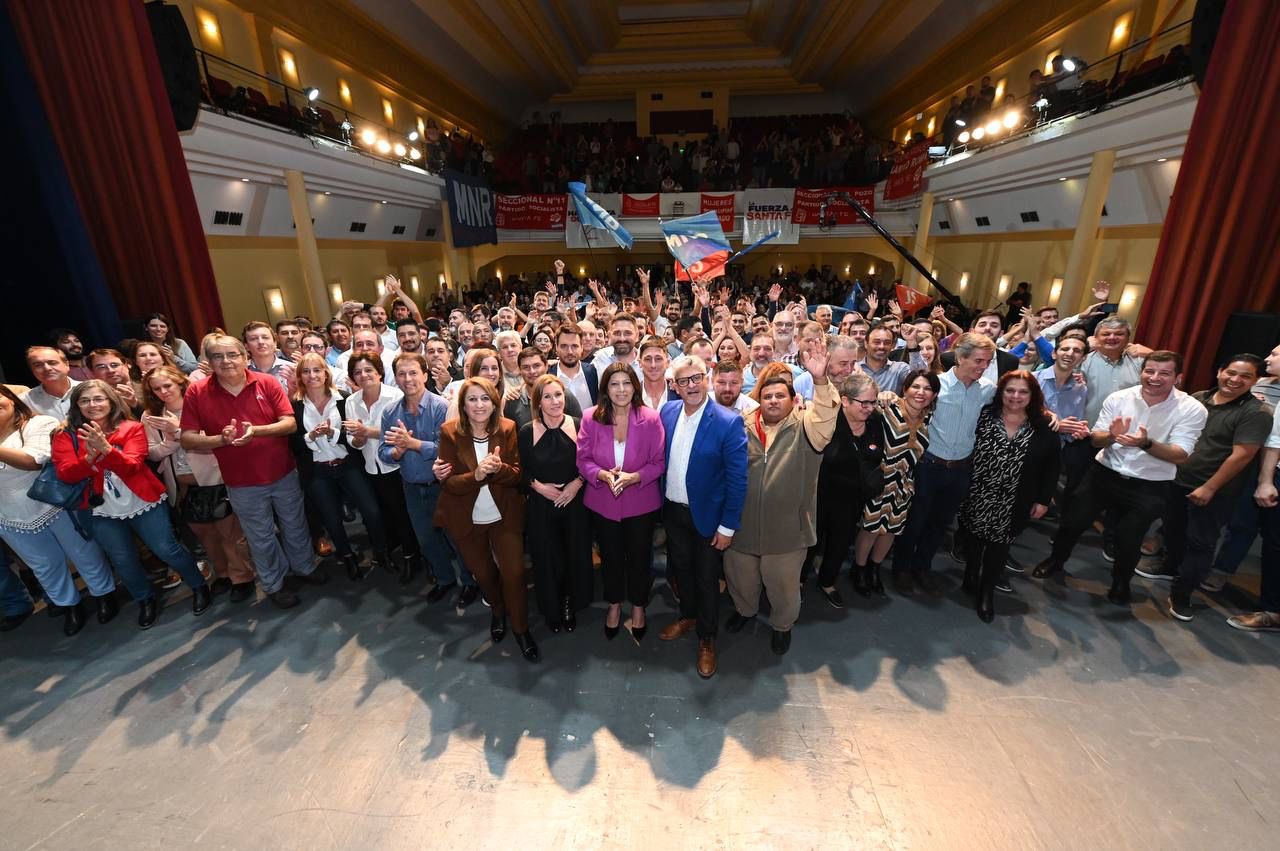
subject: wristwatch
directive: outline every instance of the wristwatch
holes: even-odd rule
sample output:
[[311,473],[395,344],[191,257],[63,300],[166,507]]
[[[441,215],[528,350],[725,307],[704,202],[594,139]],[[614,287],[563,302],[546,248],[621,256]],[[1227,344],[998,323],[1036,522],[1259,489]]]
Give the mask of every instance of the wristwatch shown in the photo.
[[1149,451],[1153,446],[1155,441],[1149,437],[1148,437],[1145,442],[1138,447],[1144,451]]

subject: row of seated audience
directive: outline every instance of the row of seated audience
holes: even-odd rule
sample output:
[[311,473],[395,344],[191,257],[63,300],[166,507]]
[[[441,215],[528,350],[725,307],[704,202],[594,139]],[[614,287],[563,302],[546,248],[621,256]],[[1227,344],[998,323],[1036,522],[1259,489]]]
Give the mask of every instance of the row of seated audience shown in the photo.
[[[1108,601],[1128,608],[1134,574],[1171,585],[1163,607],[1179,622],[1194,618],[1193,594],[1215,592],[1262,530],[1263,578],[1258,610],[1228,620],[1241,631],[1280,631],[1280,429],[1272,409],[1280,397],[1280,346],[1265,357],[1240,353],[1222,363],[1215,386],[1191,395],[1181,390],[1182,355],[1135,344],[1127,321],[1107,314],[1109,286],[1095,287],[1097,303],[1075,317],[1026,306],[1014,328],[996,311],[981,312],[963,329],[938,305],[913,318],[871,294],[863,312],[791,299],[780,281],[768,288],[763,312],[749,296],[701,282],[667,291],[637,269],[640,296],[611,301],[597,281],[575,284],[558,261],[555,275],[528,300],[426,318],[391,276],[377,305],[349,304],[321,330],[304,317],[205,335],[197,359],[161,314],[150,318],[131,358],[112,348],[85,352],[77,333],[63,329],[27,354],[37,386],[22,393],[0,386],[0,538],[31,572],[68,636],[82,631],[89,614],[69,564],[89,591],[100,624],[117,616],[116,576],[137,605],[140,628],[156,625],[164,599],[133,538],[164,568],[159,586],[187,583],[195,616],[207,612],[220,592],[241,603],[262,594],[278,608],[298,606],[300,588],[331,582],[315,540],[325,533],[351,582],[367,581],[372,570],[395,574],[406,587],[429,570],[428,603],[488,604],[493,643],[511,631],[524,659],[541,658],[531,625],[524,554],[530,556],[536,605],[550,633],[576,630],[578,613],[597,599],[592,541],[599,549],[605,637],[647,635],[656,525],[664,527],[668,584],[679,611],[658,637],[697,636],[696,671],[705,678],[716,672],[718,631],[737,632],[759,614],[761,591],[768,596],[772,651],[787,653],[808,582],[831,607],[845,608],[839,577],[850,559],[851,590],[858,595],[936,595],[945,588],[933,561],[954,519],[953,552],[965,566],[962,584],[982,621],[992,621],[1011,572],[1060,583],[1080,538],[1104,517],[1104,555],[1112,564]],[[1028,525],[1050,519],[1060,517],[1050,551],[1032,571],[1010,558],[1010,545]],[[3,630],[20,626],[33,607],[14,571],[0,571]],[[1144,537],[1161,520],[1163,557],[1143,557]],[[720,623],[722,581],[730,616]],[[585,289],[596,299],[575,310]]]

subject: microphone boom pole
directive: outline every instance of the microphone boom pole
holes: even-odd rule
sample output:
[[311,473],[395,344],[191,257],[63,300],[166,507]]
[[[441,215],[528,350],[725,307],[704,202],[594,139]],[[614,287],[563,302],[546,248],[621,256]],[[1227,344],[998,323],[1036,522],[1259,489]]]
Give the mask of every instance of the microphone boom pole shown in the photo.
[[916,258],[869,213],[861,203],[845,192],[834,192],[827,196],[823,206],[837,200],[844,201],[874,230],[885,240],[914,268],[941,293],[949,300],[958,304],[960,300],[952,293],[940,284],[930,271]]

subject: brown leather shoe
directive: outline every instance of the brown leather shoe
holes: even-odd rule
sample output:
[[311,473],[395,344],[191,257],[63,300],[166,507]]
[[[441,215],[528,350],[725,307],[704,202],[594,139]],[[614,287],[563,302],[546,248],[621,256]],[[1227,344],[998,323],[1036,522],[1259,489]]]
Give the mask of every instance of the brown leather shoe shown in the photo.
[[674,640],[695,629],[696,625],[696,619],[678,619],[661,630],[659,637],[661,640],[668,641]]
[[697,673],[704,679],[708,679],[714,675],[717,669],[715,639],[700,639],[697,661]]

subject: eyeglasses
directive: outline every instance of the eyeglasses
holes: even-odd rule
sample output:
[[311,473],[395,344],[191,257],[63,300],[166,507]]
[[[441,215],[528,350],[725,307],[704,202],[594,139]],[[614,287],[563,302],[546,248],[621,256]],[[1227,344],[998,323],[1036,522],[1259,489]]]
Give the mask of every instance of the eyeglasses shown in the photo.
[[302,344],[302,350],[308,352],[319,352],[325,350],[325,345],[320,343],[314,343],[310,344]]
[[878,404],[878,399],[867,400],[855,399],[848,399],[849,402],[857,404],[865,408],[873,407]]
[[208,360],[212,363],[216,363],[226,361],[234,361],[239,360],[245,355],[238,351],[223,353],[213,353],[208,355]]
[[706,376],[702,374],[695,374],[686,377],[674,378],[675,384],[682,387],[686,387],[698,385],[702,383]]
[[122,363],[118,361],[114,361],[112,362],[102,362],[98,363],[93,366],[94,371],[113,371],[122,367]]

